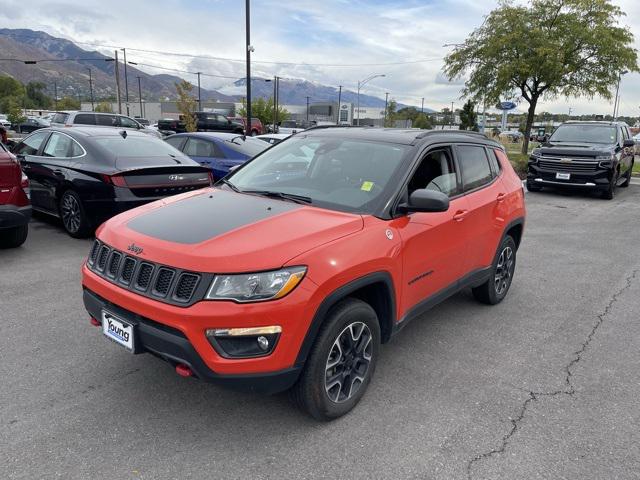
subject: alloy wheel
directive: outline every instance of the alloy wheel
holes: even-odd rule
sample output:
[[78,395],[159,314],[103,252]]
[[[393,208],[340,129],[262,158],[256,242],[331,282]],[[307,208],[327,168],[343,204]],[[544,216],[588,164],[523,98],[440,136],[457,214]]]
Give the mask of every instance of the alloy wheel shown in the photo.
[[514,261],[513,251],[511,247],[507,245],[500,254],[496,268],[494,279],[495,290],[498,295],[502,295],[507,289],[511,281],[515,264]]
[[350,324],[338,335],[329,352],[325,369],[325,390],[330,400],[336,403],[342,403],[353,397],[365,381],[372,358],[372,334],[368,326],[362,322],[355,322]]
[[62,200],[61,209],[62,219],[65,227],[69,232],[74,233],[79,230],[81,222],[81,216],[80,205],[74,196],[69,194],[65,194]]

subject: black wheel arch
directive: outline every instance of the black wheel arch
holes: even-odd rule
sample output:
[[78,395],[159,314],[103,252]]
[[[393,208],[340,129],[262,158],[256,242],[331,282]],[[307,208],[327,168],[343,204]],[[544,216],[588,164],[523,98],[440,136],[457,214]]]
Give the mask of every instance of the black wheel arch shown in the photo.
[[513,238],[516,245],[516,250],[519,248],[522,238],[524,232],[524,228],[525,218],[521,217],[514,220],[507,225],[500,240],[499,246],[507,235]]
[[320,329],[332,307],[336,305],[342,300],[349,297],[361,299],[370,305],[376,312],[380,326],[382,343],[386,343],[391,337],[396,319],[396,302],[393,281],[390,273],[386,271],[377,271],[353,280],[335,290],[324,299],[316,311],[296,359],[296,366],[303,366]]

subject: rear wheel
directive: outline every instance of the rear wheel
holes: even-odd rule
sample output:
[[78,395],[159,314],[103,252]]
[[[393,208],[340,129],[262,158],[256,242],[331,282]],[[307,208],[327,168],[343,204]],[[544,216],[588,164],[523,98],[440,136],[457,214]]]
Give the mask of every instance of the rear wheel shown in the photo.
[[339,417],[347,413],[357,404],[364,394],[375,371],[380,342],[380,329],[376,313],[370,305],[358,299],[348,298],[337,305],[331,310],[317,337],[300,378],[289,394],[296,405],[318,420],[328,421]]
[[528,191],[533,192],[540,192],[542,189],[542,187],[538,185],[536,185],[533,181],[527,180],[526,184],[527,188]]
[[24,243],[28,235],[28,224],[20,226],[11,228],[10,229],[0,230],[0,248],[13,248],[18,247]]
[[506,297],[512,281],[515,270],[516,260],[516,247],[515,242],[511,236],[506,236],[500,245],[491,269],[491,276],[484,284],[472,289],[473,294],[477,300],[483,303],[491,305],[499,303]]
[[59,210],[63,225],[68,234],[75,238],[86,238],[90,233],[90,224],[88,220],[82,203],[78,195],[73,190],[67,190],[62,195],[59,202]]

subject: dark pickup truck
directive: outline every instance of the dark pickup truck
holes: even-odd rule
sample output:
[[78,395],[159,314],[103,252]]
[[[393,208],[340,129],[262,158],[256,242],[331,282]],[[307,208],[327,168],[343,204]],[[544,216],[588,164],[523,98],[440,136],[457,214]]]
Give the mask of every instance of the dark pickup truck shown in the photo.
[[[197,131],[228,132],[242,134],[244,133],[244,125],[240,122],[235,122],[230,120],[222,114],[206,112],[193,112],[197,120]],[[171,131],[177,133],[186,133],[185,125],[182,114],[179,120],[173,119],[162,119],[158,121],[158,129],[161,131]]]

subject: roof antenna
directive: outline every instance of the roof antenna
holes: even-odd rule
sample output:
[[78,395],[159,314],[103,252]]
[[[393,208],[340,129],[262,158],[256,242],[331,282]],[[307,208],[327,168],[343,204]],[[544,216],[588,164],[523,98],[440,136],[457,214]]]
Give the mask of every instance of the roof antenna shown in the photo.
[[126,140],[127,134],[126,130],[122,130],[121,132],[120,130],[120,134],[124,140],[125,138]]

